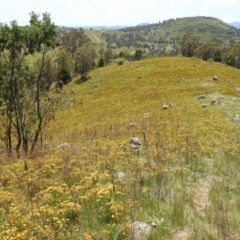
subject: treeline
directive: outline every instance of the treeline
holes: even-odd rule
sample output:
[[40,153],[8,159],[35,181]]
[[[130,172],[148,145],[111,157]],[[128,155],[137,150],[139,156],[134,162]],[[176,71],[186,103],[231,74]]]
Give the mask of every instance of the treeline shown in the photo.
[[224,62],[229,65],[238,68],[240,68],[240,41],[234,44],[232,44],[227,48],[222,47],[219,43],[215,42],[207,42],[201,43],[196,36],[187,34],[183,36],[179,42],[179,50],[182,55],[186,57],[192,57],[194,56],[206,61],[210,59],[212,59],[217,62]]

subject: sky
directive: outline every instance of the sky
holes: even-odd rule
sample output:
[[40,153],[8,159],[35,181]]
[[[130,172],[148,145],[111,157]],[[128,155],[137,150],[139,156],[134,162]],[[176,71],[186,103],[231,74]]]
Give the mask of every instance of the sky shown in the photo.
[[33,11],[40,14],[44,12],[50,13],[52,21],[59,26],[114,26],[118,25],[131,26],[135,26],[141,23],[157,23],[172,18],[176,19],[176,18],[196,16],[208,16],[215,17],[227,23],[238,21],[240,22],[240,0],[0,0],[0,23],[9,23],[13,20],[16,20],[19,25],[29,25],[29,13]]

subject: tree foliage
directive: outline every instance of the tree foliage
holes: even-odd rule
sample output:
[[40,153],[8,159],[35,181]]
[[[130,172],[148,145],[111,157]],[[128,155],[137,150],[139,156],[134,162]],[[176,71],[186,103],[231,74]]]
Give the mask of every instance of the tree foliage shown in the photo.
[[105,61],[103,57],[100,57],[98,61],[98,67],[103,67],[105,65]]
[[213,55],[213,59],[215,62],[219,62],[223,61],[223,57],[222,50],[219,48],[217,48],[214,53]]
[[208,42],[204,43],[196,49],[195,55],[205,61],[206,61],[210,58],[212,58],[215,51],[218,46],[218,44],[216,43],[215,43]]
[[64,49],[62,49],[57,52],[57,56],[56,61],[58,69],[64,66],[65,67],[69,69],[72,69],[72,60],[70,54]]
[[[56,43],[56,27],[51,21],[50,14],[44,12],[41,16],[33,12],[30,15],[30,26],[27,28],[19,27],[16,21],[12,21],[9,25],[3,23],[0,27],[0,57],[1,61],[0,68],[0,72],[4,74],[0,77],[1,85],[0,92],[5,104],[5,109],[1,116],[5,131],[3,136],[9,155],[11,155],[14,141],[16,145],[17,158],[20,158],[20,147],[22,146],[25,153],[28,154],[29,148],[29,143],[31,144],[30,153],[33,153],[35,146],[44,127],[53,117],[53,103],[41,104],[41,98],[45,89],[44,74],[46,59],[46,53],[48,49],[54,47]],[[32,54],[37,51],[41,53],[41,59],[38,64],[37,68],[33,69],[26,63],[25,58],[28,54]]]
[[60,79],[63,83],[64,84],[68,83],[69,82],[71,78],[71,74],[69,68],[65,67],[67,66],[63,66],[61,67],[60,67],[57,74],[57,78],[60,82]]
[[187,57],[191,57],[193,56],[195,51],[199,45],[199,42],[196,36],[192,35],[185,34],[180,40],[179,43],[180,51],[183,56]]
[[108,49],[107,49],[103,52],[104,60],[104,61],[108,64],[110,61],[113,55],[113,54],[112,50]]
[[73,29],[75,30],[70,30],[69,32],[65,32],[61,39],[62,45],[65,50],[69,52],[72,56],[73,58],[78,48],[79,48],[83,46],[87,47],[90,43],[90,39],[85,35],[84,31],[80,30],[79,30]]
[[141,59],[143,54],[143,50],[141,49],[137,49],[135,52],[134,56],[136,60],[140,60]]
[[226,63],[230,65],[235,67],[240,68],[240,40],[238,43],[231,45],[226,55]]
[[74,53],[75,71],[76,73],[81,75],[81,79],[86,79],[88,73],[92,66],[92,63],[96,57],[96,51],[91,48],[89,48],[84,46],[77,49],[75,55]]

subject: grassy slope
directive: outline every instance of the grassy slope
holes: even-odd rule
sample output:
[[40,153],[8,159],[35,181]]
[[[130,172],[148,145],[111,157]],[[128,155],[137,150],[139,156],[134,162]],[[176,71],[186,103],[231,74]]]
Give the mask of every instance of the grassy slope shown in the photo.
[[[114,65],[94,70],[89,74],[89,80],[79,85],[73,82],[65,87],[60,108],[55,121],[50,124],[43,137],[45,141],[50,142],[48,146],[49,155],[32,160],[27,160],[29,170],[24,172],[22,162],[15,161],[2,167],[0,197],[0,235],[3,240],[12,235],[12,239],[21,239],[37,237],[39,239],[129,239],[129,224],[134,221],[153,221],[156,225],[148,239],[178,239],[182,234],[188,239],[239,239],[239,173],[239,128],[238,123],[232,121],[232,117],[239,113],[240,99],[236,87],[240,87],[239,71],[221,64],[205,62],[192,58],[168,58],[150,59],[120,66]],[[129,149],[129,141],[137,135],[143,143],[143,147],[140,153]],[[53,152],[53,147],[63,142],[71,143],[72,148]],[[125,172],[128,177],[123,181],[114,176],[119,171]],[[173,103],[173,107],[163,111],[162,105]],[[198,101],[198,95],[206,94],[206,99]],[[137,128],[129,128],[129,122],[137,123]],[[213,98],[218,100],[218,105],[210,105]],[[220,82],[211,80],[216,75],[221,78]],[[208,103],[208,108],[202,108],[202,103]],[[178,81],[184,77],[186,81]]]

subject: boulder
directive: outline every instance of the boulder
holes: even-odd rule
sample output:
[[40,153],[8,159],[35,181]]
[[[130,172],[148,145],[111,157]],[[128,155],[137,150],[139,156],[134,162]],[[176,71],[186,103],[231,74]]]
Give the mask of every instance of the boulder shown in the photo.
[[231,119],[234,121],[240,121],[240,115],[238,114],[236,115]]
[[206,104],[202,104],[203,109],[204,108],[208,107],[208,105]]
[[72,146],[67,143],[63,143],[59,145],[54,148],[54,150],[64,149],[69,148]]
[[130,148],[133,149],[139,149],[140,148],[142,144],[138,137],[136,137],[132,138],[132,140],[130,142]]
[[168,109],[169,105],[165,104],[161,107],[164,109]]
[[137,137],[133,137],[135,138],[131,138],[133,139],[129,142],[134,144],[137,145],[142,145],[142,144],[139,138]]
[[148,223],[136,221],[131,224],[131,234],[134,240],[135,239],[147,240],[147,238],[151,231],[152,227]]
[[212,99],[211,102],[212,105],[214,105],[218,104],[218,101],[216,99]]
[[213,79],[215,81],[217,81],[221,79],[217,76],[214,76]]
[[130,123],[129,126],[129,127],[134,128],[138,126],[134,123]]
[[200,95],[200,97],[199,95],[197,99],[199,100],[204,99],[207,97],[204,95]]
[[127,176],[126,173],[122,172],[119,172],[115,173],[115,178],[122,180],[126,179]]

